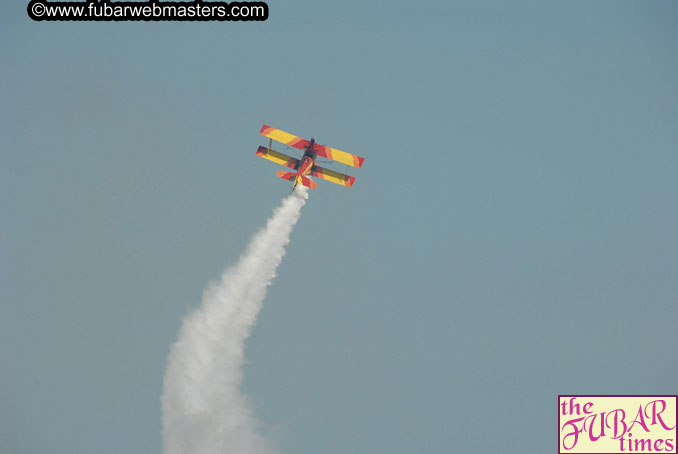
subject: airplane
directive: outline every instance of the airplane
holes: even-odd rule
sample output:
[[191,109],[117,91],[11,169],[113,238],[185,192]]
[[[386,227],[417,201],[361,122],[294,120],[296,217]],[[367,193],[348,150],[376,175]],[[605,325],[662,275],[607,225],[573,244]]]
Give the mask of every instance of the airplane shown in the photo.
[[[326,180],[347,187],[352,187],[355,177],[336,172],[316,165],[316,157],[322,157],[354,167],[361,167],[365,159],[328,146],[317,144],[314,138],[307,140],[264,124],[261,129],[260,134],[270,139],[268,148],[259,145],[256,155],[294,170],[294,172],[282,170],[277,172],[278,177],[293,182],[292,191],[299,184],[311,188],[316,188],[318,184],[308,177],[311,176]],[[271,149],[273,139],[282,143],[304,151],[303,157],[299,160]]]

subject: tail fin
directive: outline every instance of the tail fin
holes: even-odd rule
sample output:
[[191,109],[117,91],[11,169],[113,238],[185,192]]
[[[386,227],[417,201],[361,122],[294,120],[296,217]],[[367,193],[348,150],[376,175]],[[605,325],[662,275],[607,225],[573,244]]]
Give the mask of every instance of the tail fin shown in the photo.
[[277,172],[277,177],[290,181],[296,181],[294,185],[300,183],[304,186],[314,189],[317,187],[317,183],[313,181],[309,178],[305,176],[299,176],[294,172],[287,172],[283,170]]
[[304,176],[302,176],[300,181],[302,185],[313,189],[317,188],[317,183],[313,181],[309,178]]

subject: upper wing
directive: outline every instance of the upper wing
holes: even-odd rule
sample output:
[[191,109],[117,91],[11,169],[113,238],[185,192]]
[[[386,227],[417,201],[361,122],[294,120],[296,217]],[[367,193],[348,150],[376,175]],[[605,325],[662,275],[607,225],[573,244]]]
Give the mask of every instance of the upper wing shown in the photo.
[[314,166],[312,170],[312,176],[322,179],[341,185],[348,187],[352,187],[355,180],[355,177],[350,176],[333,171],[322,167]]
[[[355,167],[361,167],[364,161],[364,158],[324,145],[315,144],[313,150],[320,156],[345,164]],[[299,149],[303,149],[312,143],[308,140],[298,137],[276,128],[264,124],[261,129],[260,134],[285,144]]]
[[327,146],[323,145],[315,144],[314,149],[318,156],[320,156],[345,164],[355,167],[361,167],[364,161],[364,158]]
[[276,151],[267,149],[267,148],[259,145],[256,155],[261,157],[272,161],[284,166],[294,169],[296,169],[299,162],[297,159]]
[[271,127],[272,126],[263,125],[261,129],[260,134],[269,138],[273,139],[282,143],[299,149],[303,149],[310,145],[310,141],[293,135],[279,129]]

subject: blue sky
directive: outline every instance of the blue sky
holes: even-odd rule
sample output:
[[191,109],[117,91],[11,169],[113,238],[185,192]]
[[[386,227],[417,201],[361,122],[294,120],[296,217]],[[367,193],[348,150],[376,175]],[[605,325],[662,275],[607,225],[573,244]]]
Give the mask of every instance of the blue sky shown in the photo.
[[254,156],[263,122],[367,158],[351,190],[325,183],[312,192],[248,346],[245,386],[270,437],[287,453],[392,452],[548,452],[555,444],[557,394],[676,394],[678,212],[675,185],[678,160],[678,7],[675,2],[353,2],[270,1],[270,20],[260,23],[38,23],[29,20],[24,2],[3,3],[0,18],[0,362],[0,451],[13,453],[160,452],[161,444],[160,396],[168,349],[188,308],[198,306],[203,288],[235,260],[289,188],[275,176],[277,166]]

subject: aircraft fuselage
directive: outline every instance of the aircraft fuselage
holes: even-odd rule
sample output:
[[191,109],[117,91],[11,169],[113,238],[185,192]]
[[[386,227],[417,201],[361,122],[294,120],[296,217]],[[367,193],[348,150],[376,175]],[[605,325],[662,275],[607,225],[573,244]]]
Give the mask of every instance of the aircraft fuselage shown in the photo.
[[301,179],[302,177],[310,175],[314,166],[316,157],[316,153],[313,149],[316,141],[312,138],[309,146],[305,147],[304,151],[304,155],[301,160],[297,169],[297,174],[293,188],[298,184],[301,183]]

